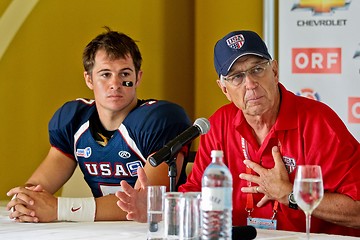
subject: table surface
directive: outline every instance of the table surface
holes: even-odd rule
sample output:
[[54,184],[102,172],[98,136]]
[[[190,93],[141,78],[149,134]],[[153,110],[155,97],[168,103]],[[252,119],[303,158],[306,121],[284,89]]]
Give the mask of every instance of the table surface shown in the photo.
[[[146,239],[146,224],[129,221],[93,222],[64,222],[42,223],[18,223],[8,218],[8,212],[5,210],[4,203],[0,203],[0,239],[12,240],[13,239],[19,240],[24,239],[48,240],[49,239],[55,240],[60,239],[74,240],[81,239],[91,240],[92,239],[101,239],[105,240],[116,239],[121,239],[142,240]],[[256,239],[277,240],[292,240],[305,239],[305,234],[296,232],[280,231],[257,229],[257,235]],[[351,237],[333,235],[319,234],[311,234],[311,239],[332,239],[349,240],[360,239]]]

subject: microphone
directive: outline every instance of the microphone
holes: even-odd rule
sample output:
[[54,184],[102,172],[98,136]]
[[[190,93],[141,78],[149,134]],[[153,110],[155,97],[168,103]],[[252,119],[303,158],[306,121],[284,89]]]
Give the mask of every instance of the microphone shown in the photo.
[[255,227],[251,226],[233,226],[232,229],[232,239],[235,240],[250,240],[255,239],[257,235],[257,231],[256,231]]
[[194,124],[172,140],[165,144],[163,148],[162,148],[150,157],[149,156],[149,161],[152,166],[155,167],[162,163],[164,161],[168,163],[174,155],[180,151],[183,146],[187,144],[193,140],[201,134],[205,134],[209,131],[210,127],[209,121],[205,118],[199,118],[195,120]]

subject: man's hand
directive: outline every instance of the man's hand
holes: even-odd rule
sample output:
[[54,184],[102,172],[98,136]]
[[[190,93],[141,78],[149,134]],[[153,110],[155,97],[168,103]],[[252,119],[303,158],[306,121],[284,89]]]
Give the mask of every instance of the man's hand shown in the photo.
[[39,185],[31,187],[17,187],[10,190],[7,194],[9,196],[16,196],[7,205],[7,210],[14,210],[9,214],[9,218],[14,219],[19,222],[49,222],[57,220],[57,198],[52,195],[46,191]]
[[22,222],[21,218],[22,219],[26,218],[31,222],[38,222],[38,220],[35,216],[35,212],[25,206],[29,205],[33,205],[34,201],[27,195],[21,192],[21,188],[26,188],[30,190],[43,190],[35,187],[37,186],[23,186],[21,187],[17,187],[10,190],[6,195],[12,197],[11,201],[7,204],[6,210],[10,211],[11,209],[11,213],[9,214],[9,218],[19,222]]
[[147,222],[147,186],[149,185],[147,177],[144,170],[140,167],[137,171],[138,175],[138,180],[142,186],[138,189],[134,189],[124,180],[120,182],[123,192],[119,191],[115,194],[119,199],[117,202],[117,204],[122,210],[127,212],[126,218],[129,220],[133,220],[139,222]]
[[256,184],[258,186],[244,187],[240,190],[245,193],[263,193],[264,197],[257,203],[257,207],[260,207],[270,200],[276,200],[284,204],[288,204],[287,196],[292,190],[292,184],[290,183],[288,173],[282,159],[282,157],[277,146],[272,148],[272,153],[275,163],[274,168],[270,169],[264,168],[258,164],[250,160],[244,160],[245,165],[250,168],[260,176],[243,173],[239,175],[240,178],[251,182]]

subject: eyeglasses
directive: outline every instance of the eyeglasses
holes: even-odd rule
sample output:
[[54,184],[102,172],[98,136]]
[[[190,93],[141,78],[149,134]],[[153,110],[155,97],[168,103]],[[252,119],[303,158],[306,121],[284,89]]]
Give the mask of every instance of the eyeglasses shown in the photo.
[[247,75],[254,79],[258,79],[262,78],[265,74],[265,71],[267,67],[271,62],[272,61],[265,61],[267,62],[260,63],[257,65],[245,71],[237,72],[231,75],[232,76],[226,76],[228,77],[221,76],[221,80],[224,80],[230,83],[235,86],[237,86],[241,85],[244,81]]

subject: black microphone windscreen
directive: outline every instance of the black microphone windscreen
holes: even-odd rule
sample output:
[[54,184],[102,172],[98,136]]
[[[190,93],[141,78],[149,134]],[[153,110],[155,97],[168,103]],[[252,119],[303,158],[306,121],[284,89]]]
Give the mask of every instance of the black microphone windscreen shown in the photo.
[[256,238],[257,234],[256,228],[252,226],[233,226],[232,229],[232,240],[251,240]]

